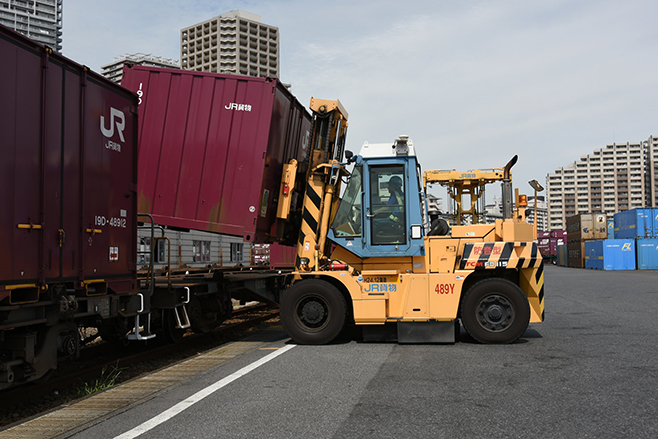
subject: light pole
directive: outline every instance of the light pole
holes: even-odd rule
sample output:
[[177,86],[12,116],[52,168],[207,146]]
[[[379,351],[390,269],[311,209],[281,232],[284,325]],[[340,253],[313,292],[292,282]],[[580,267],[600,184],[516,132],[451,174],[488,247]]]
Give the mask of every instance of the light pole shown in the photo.
[[540,192],[544,190],[544,189],[539,183],[537,180],[532,180],[528,182],[530,186],[534,189],[534,219],[533,224],[534,222],[534,239],[537,240],[537,224],[538,220],[537,213],[537,206],[538,202],[537,197],[538,192]]

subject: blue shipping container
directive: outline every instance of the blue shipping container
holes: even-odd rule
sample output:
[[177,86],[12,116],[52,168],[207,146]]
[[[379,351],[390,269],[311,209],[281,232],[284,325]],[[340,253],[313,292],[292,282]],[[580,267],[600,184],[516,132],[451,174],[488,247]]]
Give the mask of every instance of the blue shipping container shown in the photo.
[[608,233],[607,238],[610,239],[615,239],[614,228],[614,219],[608,219],[607,222],[607,227]]
[[567,259],[568,261],[568,253],[567,244],[559,244],[561,245],[557,245],[557,252],[556,263],[557,265],[566,267],[568,264]]
[[636,262],[635,241],[626,239],[608,239],[610,240],[589,241],[585,242],[585,268],[603,270],[635,270],[636,266]]
[[616,239],[652,238],[658,236],[658,208],[649,207],[647,208],[638,208],[614,214],[614,235]]
[[639,239],[636,241],[637,263],[637,268],[641,270],[648,270],[646,269],[654,270],[658,269],[658,238],[650,238],[648,239]]

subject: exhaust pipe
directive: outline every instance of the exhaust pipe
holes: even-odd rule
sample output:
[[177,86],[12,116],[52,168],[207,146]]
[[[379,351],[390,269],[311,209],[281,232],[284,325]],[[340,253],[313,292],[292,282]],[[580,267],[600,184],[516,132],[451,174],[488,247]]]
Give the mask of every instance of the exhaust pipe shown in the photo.
[[506,219],[512,218],[513,207],[512,196],[511,168],[515,165],[518,159],[518,155],[515,155],[507,164],[504,169],[503,178],[502,188],[503,214],[503,218]]

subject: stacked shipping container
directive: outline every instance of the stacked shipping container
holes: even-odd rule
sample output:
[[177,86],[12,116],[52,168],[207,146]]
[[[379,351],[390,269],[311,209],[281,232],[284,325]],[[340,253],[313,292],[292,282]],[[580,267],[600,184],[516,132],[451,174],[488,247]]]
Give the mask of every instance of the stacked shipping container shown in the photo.
[[562,245],[566,243],[567,234],[566,230],[556,230],[551,232],[539,231],[537,233],[538,248],[545,261],[554,259],[557,257],[558,245]]
[[568,248],[566,242],[565,244],[559,245],[557,247],[556,265],[566,267],[568,264]]
[[567,218],[567,235],[568,267],[585,268],[585,245],[586,241],[603,240],[607,238],[607,216],[603,213],[588,213],[571,216]]
[[616,238],[623,238],[635,241],[636,259],[637,268],[642,270],[647,269],[658,269],[658,208],[654,207],[639,208],[617,213],[614,216],[614,232]]
[[607,239],[608,240],[585,241],[585,268],[603,270],[635,270],[635,241],[628,239]]
[[557,249],[556,264],[564,266],[608,270],[658,269],[658,207],[647,207],[616,213],[613,218],[607,219],[605,214],[582,214],[567,218],[567,245],[563,247],[558,245]]

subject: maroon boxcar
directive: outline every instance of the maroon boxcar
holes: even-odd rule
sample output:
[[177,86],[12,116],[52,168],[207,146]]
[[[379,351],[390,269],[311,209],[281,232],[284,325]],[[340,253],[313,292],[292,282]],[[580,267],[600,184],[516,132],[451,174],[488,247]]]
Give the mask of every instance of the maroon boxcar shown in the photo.
[[277,201],[283,165],[295,158],[301,165],[306,157],[311,125],[311,115],[277,79],[252,77],[137,66],[126,66],[123,73],[122,85],[140,95],[139,158],[139,212],[150,213],[158,224],[177,228],[207,231],[243,237],[245,241],[259,243],[284,241],[295,242],[298,236],[286,237],[275,231]]
[[0,59],[4,60],[0,74],[0,157],[0,284],[0,302],[13,304],[37,301],[50,284],[65,283],[84,293],[102,294],[107,287],[118,293],[134,290],[136,271],[136,122],[137,98],[129,91],[12,31],[0,26]]

